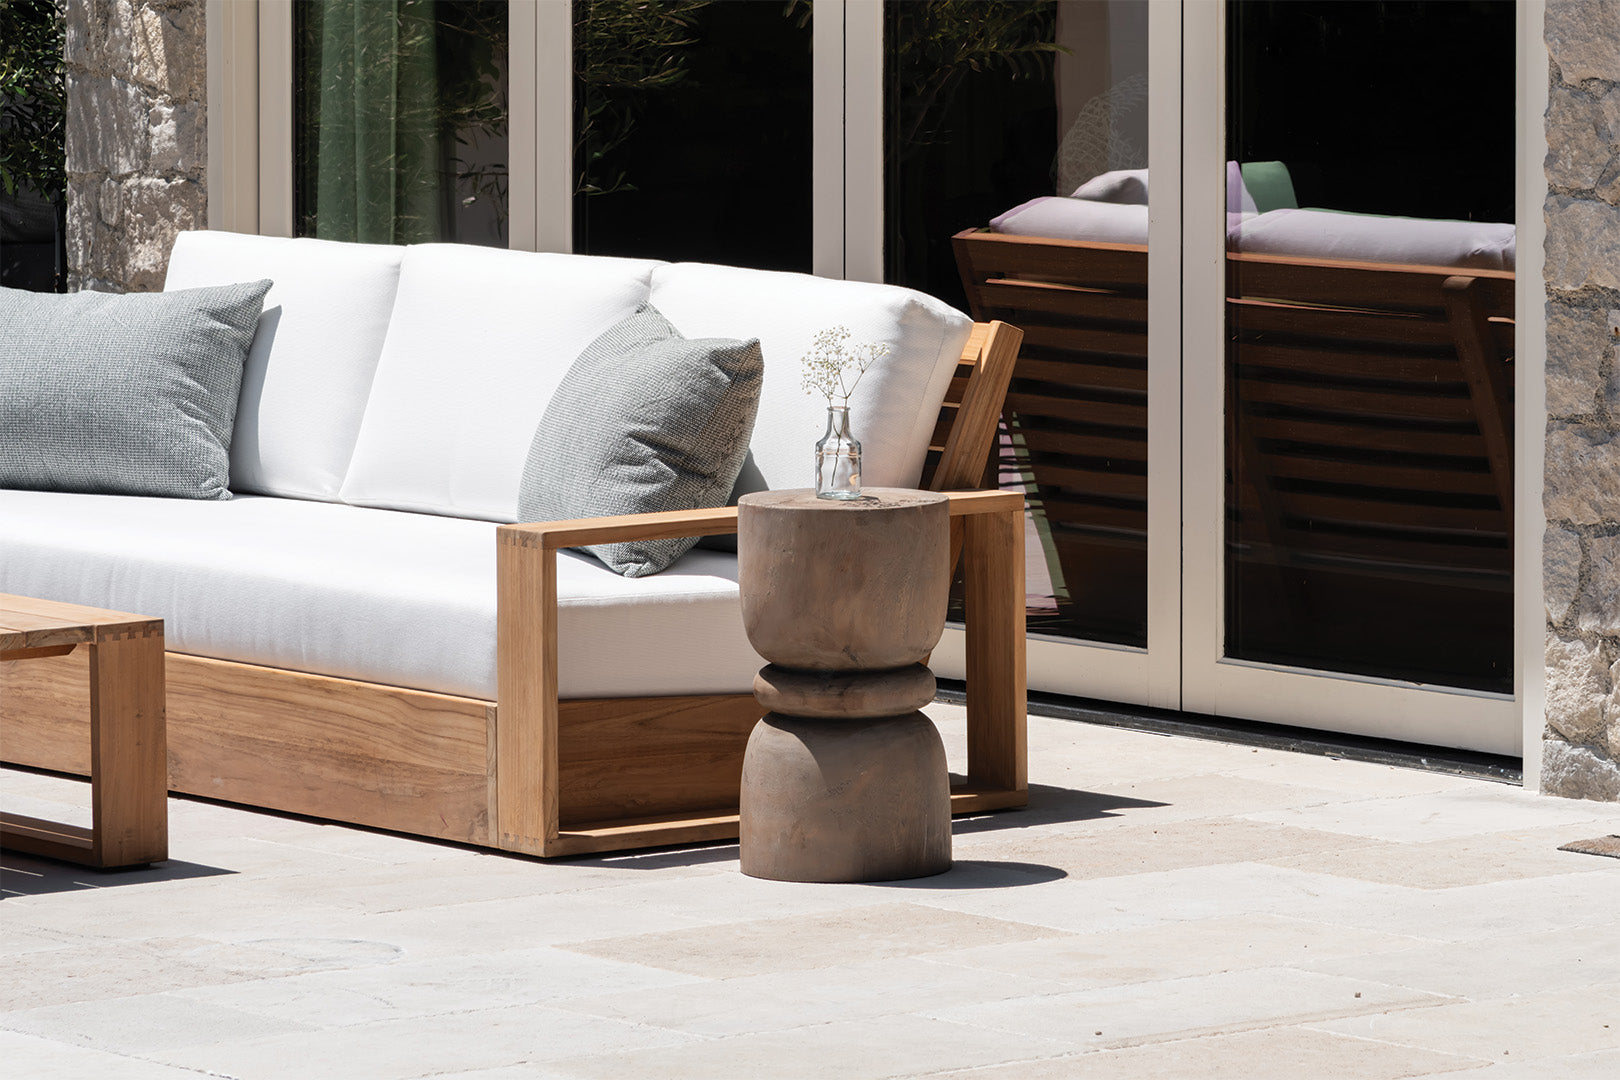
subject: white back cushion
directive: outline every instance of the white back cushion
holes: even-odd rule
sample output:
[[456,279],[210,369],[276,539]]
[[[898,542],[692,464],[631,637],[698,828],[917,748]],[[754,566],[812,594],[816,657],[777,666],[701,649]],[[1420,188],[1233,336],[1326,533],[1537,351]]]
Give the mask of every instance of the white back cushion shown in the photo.
[[971,319],[934,298],[900,287],[693,263],[660,265],[654,272],[651,302],[687,337],[761,338],[765,374],[751,448],[755,466],[770,489],[809,487],[814,483],[813,447],[826,427],[826,400],[803,391],[801,360],[816,332],[840,324],[851,330],[851,344],[886,342],[892,350],[865,375],[851,400],[852,431],[863,447],[863,485],[909,487],[917,484],[940,405],[972,325]]
[[245,367],[231,448],[230,485],[236,491],[336,502],[346,472],[392,312],[404,248],[254,236],[220,231],[193,231],[179,234],[170,259],[165,288],[171,290],[269,278],[273,281]]
[[1344,260],[1483,269],[1514,270],[1516,258],[1516,234],[1514,224],[1435,219],[1404,218],[1307,208],[1274,210],[1245,221],[1240,230],[1229,235],[1230,247],[1245,252]]
[[521,475],[536,426],[556,388],[580,352],[606,329],[647,301],[654,261],[519,252],[464,245],[436,244],[408,247],[402,267],[398,299],[341,498],[350,504],[514,522]]

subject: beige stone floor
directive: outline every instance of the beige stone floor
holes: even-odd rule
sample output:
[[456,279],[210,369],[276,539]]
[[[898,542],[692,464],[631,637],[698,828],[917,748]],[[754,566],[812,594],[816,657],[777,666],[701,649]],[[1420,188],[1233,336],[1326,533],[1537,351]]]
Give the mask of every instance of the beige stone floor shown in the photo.
[[[957,821],[954,871],[932,880],[886,885],[796,886],[741,877],[735,845],[545,863],[173,798],[170,802],[173,861],[153,870],[106,875],[7,854],[0,909],[0,1075],[21,1080],[477,1078],[983,1077],[988,1078],[1388,1078],[1438,1074],[1557,1080],[1620,1077],[1620,860],[1557,851],[1559,844],[1620,832],[1620,807],[1540,798],[1499,783],[1039,718],[1030,723],[1032,809]],[[5,770],[0,790],[6,808],[65,818],[85,796],[81,784]],[[960,711],[934,706],[949,746],[961,745]]]

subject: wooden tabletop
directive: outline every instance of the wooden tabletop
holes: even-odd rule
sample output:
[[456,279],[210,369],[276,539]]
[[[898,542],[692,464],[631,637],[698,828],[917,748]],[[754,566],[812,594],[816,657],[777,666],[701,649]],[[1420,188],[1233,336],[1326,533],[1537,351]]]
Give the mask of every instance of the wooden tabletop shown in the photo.
[[92,643],[108,635],[160,631],[162,620],[132,614],[0,593],[0,654],[36,649]]

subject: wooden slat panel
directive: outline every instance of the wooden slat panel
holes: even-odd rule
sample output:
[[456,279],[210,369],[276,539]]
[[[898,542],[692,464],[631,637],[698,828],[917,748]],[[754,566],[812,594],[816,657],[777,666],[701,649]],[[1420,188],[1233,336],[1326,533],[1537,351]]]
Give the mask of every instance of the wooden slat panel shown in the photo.
[[1495,496],[1495,485],[1492,476],[1486,472],[1441,471],[1423,467],[1407,467],[1371,462],[1325,460],[1321,458],[1278,453],[1266,455],[1267,467],[1272,477],[1312,480],[1423,492],[1443,492],[1449,494]]
[[1145,438],[1133,439],[1082,432],[1070,432],[1057,429],[1049,430],[1021,427],[1015,432],[1029,450],[1047,454],[1059,454],[1140,462],[1146,460],[1148,450]]
[[1266,334],[1307,335],[1347,342],[1358,341],[1387,343],[1409,349],[1415,347],[1447,347],[1453,344],[1449,327],[1443,317],[1408,312],[1376,313],[1318,307],[1305,307],[1277,302],[1228,299],[1228,330],[1240,334]]
[[1066,399],[1020,393],[1014,388],[1007,396],[1007,404],[1015,413],[1059,418],[1068,421],[1098,426],[1146,429],[1147,407],[1145,403],[1135,403]]
[[1402,417],[1447,420],[1472,419],[1473,405],[1466,397],[1420,395],[1333,387],[1329,392],[1320,387],[1268,382],[1243,379],[1239,392],[1242,400],[1315,409],[1332,408],[1343,413],[1394,418]]
[[983,232],[966,231],[953,238],[961,263],[965,252],[966,263],[981,281],[993,277],[1021,276],[1049,282],[1095,286],[1123,285],[1146,290],[1147,246],[1012,236]]
[[1040,496],[1040,509],[1048,521],[1059,525],[1146,532],[1146,511],[1145,496],[1141,506],[1134,508],[1086,503],[1054,496],[1044,492]]
[[1126,294],[1118,291],[1037,281],[1023,281],[1006,278],[993,278],[980,285],[982,301],[988,309],[1019,313],[1026,320],[1018,325],[1026,329],[1036,320],[1029,317],[1031,312],[1079,318],[1089,318],[1146,323],[1149,301],[1143,296]]
[[1036,355],[1021,356],[1014,374],[1014,385],[1021,393],[1040,393],[1047,392],[1027,384],[1031,381],[1053,384],[1065,387],[1127,390],[1147,393],[1147,374],[1144,366],[1109,365],[1065,359],[1044,359]]
[[1427,431],[1282,416],[1264,416],[1245,413],[1242,422],[1254,438],[1284,440],[1325,445],[1342,445],[1365,450],[1453,456],[1461,458],[1482,458],[1483,445],[1477,430]]
[[615,818],[640,818],[711,809],[736,809],[743,755],[749,733],[766,710],[751,695],[560,701],[558,754],[561,780],[560,814],[564,830],[580,822],[608,822]]
[[1025,329],[1025,341],[1032,347],[1061,349],[1076,352],[1090,352],[1147,359],[1147,336],[1145,332],[1135,332],[1089,327],[1075,327],[1044,325],[1036,324]]
[[[1302,518],[1349,524],[1363,523],[1421,529],[1452,529],[1502,535],[1505,518],[1500,510],[1491,508],[1453,507],[1374,500],[1364,495],[1315,492],[1288,492],[1285,496],[1284,513]],[[1245,498],[1241,504],[1245,512],[1256,512],[1259,508],[1252,498]]]
[[1146,498],[1148,480],[1145,475],[1089,469],[1045,463],[1032,466],[1039,484],[1060,487],[1068,490],[1108,496]]
[[1255,373],[1255,369],[1268,368],[1317,375],[1446,385],[1454,389],[1454,396],[1465,396],[1467,391],[1466,375],[1454,356],[1439,357],[1407,354],[1375,353],[1341,349],[1331,346],[1310,348],[1301,346],[1252,344],[1245,342],[1234,346],[1233,355],[1247,377],[1263,377]]
[[[1229,252],[1228,257],[1228,296],[1245,298],[1276,298],[1341,307],[1383,308],[1440,312],[1445,305],[1439,287],[1447,278],[1460,274],[1457,268],[1355,262]],[[1511,271],[1468,270],[1460,272],[1481,282],[1486,307],[1493,312],[1512,313],[1514,281]]]

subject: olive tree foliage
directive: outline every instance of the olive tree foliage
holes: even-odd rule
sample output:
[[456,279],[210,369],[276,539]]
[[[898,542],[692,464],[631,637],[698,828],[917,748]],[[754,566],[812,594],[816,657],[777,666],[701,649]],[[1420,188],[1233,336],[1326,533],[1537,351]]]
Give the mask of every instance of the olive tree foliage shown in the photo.
[[648,93],[673,86],[688,77],[687,51],[698,43],[699,15],[713,0],[576,0],[574,58],[578,97],[575,113],[576,194],[597,195],[635,188],[622,170],[609,172],[612,153],[630,138],[643,116]]
[[896,93],[893,136],[902,156],[909,156],[945,134],[937,128],[948,105],[963,85],[980,73],[1004,72],[1013,80],[1048,77],[1055,55],[1068,50],[1053,41],[1056,4],[1048,0],[926,0],[895,6],[889,47]]
[[65,192],[65,139],[64,14],[59,0],[0,0],[0,188],[10,197],[25,187],[54,200]]

